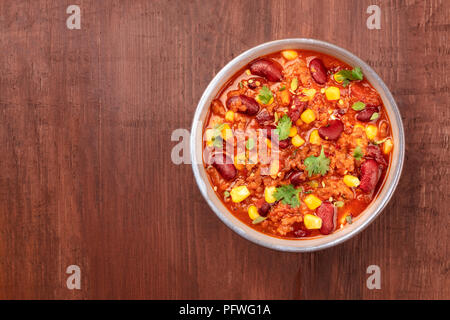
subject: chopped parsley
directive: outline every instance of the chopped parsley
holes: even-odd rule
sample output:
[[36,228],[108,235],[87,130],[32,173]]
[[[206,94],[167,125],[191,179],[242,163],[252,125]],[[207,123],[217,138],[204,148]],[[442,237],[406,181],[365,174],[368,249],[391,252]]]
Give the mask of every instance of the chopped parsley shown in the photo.
[[352,106],[352,109],[356,111],[360,111],[365,109],[366,104],[360,101],[357,101],[359,102],[355,102]]
[[249,138],[247,141],[246,145],[246,149],[248,150],[252,150],[254,148],[255,144],[254,140],[253,138]]
[[276,190],[274,194],[273,194],[276,200],[280,200],[285,204],[289,205],[294,208],[298,207],[300,205],[299,194],[301,191],[301,189],[296,189],[293,185],[289,184],[291,185],[284,185],[276,188]]
[[229,191],[225,191],[224,194],[225,199],[229,197],[230,197],[230,192]]
[[374,112],[370,118],[371,122],[373,120],[375,120],[379,118],[379,113],[378,112]]
[[219,135],[215,136],[213,136],[211,140],[212,141],[212,145],[216,148],[222,148],[223,146],[223,138]]
[[268,218],[266,217],[259,216],[255,218],[252,222],[252,224],[258,224],[262,222]]
[[257,100],[264,104],[269,104],[269,103],[273,97],[273,95],[269,88],[267,86],[263,86],[259,92],[258,97],[257,95]]
[[389,138],[385,138],[379,141],[373,141],[373,144],[378,145],[383,143]]
[[286,88],[286,86],[284,85],[280,87],[279,90],[280,91],[284,91]]
[[350,82],[351,81],[359,80],[363,80],[363,74],[360,68],[361,67],[356,67],[351,70],[341,70],[335,74],[335,78],[338,82],[342,82],[343,87],[346,87]]
[[315,174],[318,174],[325,175],[326,173],[329,169],[330,159],[325,156],[324,152],[323,147],[322,147],[320,155],[318,157],[312,156],[307,157],[304,161],[304,163],[308,172],[308,175],[311,176]]
[[223,146],[223,139],[221,135],[221,131],[224,129],[226,124],[224,123],[220,124],[217,124],[213,129],[213,133],[211,138],[212,146],[214,146],[216,148],[222,148]]
[[356,146],[355,150],[354,148],[353,156],[355,159],[356,160],[361,160],[364,155],[364,154],[361,147],[360,146]]
[[277,127],[275,131],[278,136],[280,141],[288,138],[289,134],[292,124],[290,117],[286,115],[284,115],[279,121],[277,125]]
[[345,217],[347,218],[345,218],[348,224],[352,224],[352,217],[350,214]]
[[297,78],[293,78],[290,85],[290,89],[293,91],[297,90],[298,86],[298,80]]
[[243,81],[239,82],[239,86],[242,90],[243,86],[243,83],[241,82]]
[[344,202],[342,201],[336,201],[334,204],[335,207],[340,208],[344,206]]

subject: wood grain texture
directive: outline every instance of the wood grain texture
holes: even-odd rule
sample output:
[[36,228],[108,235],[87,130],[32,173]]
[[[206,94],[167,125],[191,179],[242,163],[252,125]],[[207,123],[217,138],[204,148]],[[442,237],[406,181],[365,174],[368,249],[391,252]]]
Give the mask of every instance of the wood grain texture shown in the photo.
[[[65,24],[67,7],[72,1],[34,1],[0,1],[0,143],[0,299],[7,299],[308,299],[449,299],[449,126],[449,1],[190,1],[78,1],[82,11],[82,30],[68,30]],[[244,51],[263,42],[290,37],[308,37],[328,41],[350,50],[370,64],[390,88],[401,110],[406,132],[406,160],[402,178],[393,198],[382,215],[361,234],[333,249],[307,254],[282,253],[260,247],[241,238],[218,220],[201,196],[195,184],[190,165],[174,165],[171,161],[171,132],[177,128],[189,128],[198,100],[211,79],[229,60]],[[78,264],[82,271],[82,290],[66,289],[66,266]],[[366,289],[366,268],[372,264],[380,265],[382,273],[382,290]],[[366,8],[377,3],[382,11],[382,30],[368,30]]]

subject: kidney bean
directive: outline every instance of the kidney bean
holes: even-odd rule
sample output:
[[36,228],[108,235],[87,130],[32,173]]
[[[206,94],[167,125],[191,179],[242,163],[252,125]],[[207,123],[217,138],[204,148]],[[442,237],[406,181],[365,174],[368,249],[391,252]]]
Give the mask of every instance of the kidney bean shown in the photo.
[[228,156],[222,153],[218,153],[220,154],[215,154],[212,158],[212,164],[213,166],[225,180],[230,180],[234,179],[237,173],[237,171],[233,163],[232,159]]
[[300,116],[304,109],[307,105],[307,102],[305,101],[301,101],[299,96],[294,96],[292,104],[288,111],[288,115],[290,118],[292,122],[296,122],[300,117]]
[[262,126],[270,122],[273,122],[274,118],[266,109],[262,109],[255,117],[258,122],[260,126]]
[[316,58],[312,60],[311,59],[309,66],[310,71],[311,75],[315,81],[319,84],[325,84],[327,80],[327,70],[324,65],[321,59]]
[[[257,77],[252,78],[248,79],[247,84],[248,82],[248,87],[253,90],[265,84],[266,84],[266,80],[263,78]],[[259,85],[257,84],[258,82],[259,84]]]
[[[272,139],[272,137],[270,137],[272,141],[272,145],[277,144],[277,142],[280,149],[284,149],[287,148],[290,144],[290,139],[281,140],[281,141],[277,139]],[[277,136],[276,138],[278,138]]]
[[265,202],[261,205],[262,206],[258,208],[258,212],[261,216],[265,217],[268,214],[271,207],[269,203]]
[[270,81],[277,82],[283,80],[282,67],[279,63],[274,60],[267,58],[263,58],[255,61],[250,64],[249,68],[252,74],[254,74],[265,78]]
[[344,126],[341,120],[330,120],[327,126],[322,126],[324,127],[319,128],[318,132],[320,137],[323,139],[328,140],[337,140],[343,131],[344,130]]
[[322,226],[320,230],[321,233],[325,235],[331,233],[334,229],[334,223],[335,209],[333,205],[329,202],[323,202],[317,210],[316,215],[322,219]]
[[387,166],[387,163],[385,159],[379,146],[375,145],[369,145],[366,149],[366,153],[365,158],[368,159],[373,159],[379,164],[384,165],[382,166]]
[[290,140],[288,139],[283,140],[279,141],[278,146],[279,144],[280,149],[284,149],[288,147],[290,144]]
[[295,172],[291,174],[289,178],[292,185],[297,186],[299,185],[306,180],[306,176],[305,176],[304,172],[300,171],[295,171]]
[[361,166],[361,178],[360,189],[366,193],[369,193],[374,190],[378,181],[380,176],[379,172],[379,168],[377,163],[376,161],[372,159],[368,159],[363,162]]
[[366,106],[365,109],[362,110],[357,113],[356,118],[358,120],[364,122],[368,122],[373,114],[374,113],[379,111],[379,108],[376,106]]
[[306,231],[301,229],[298,229],[293,232],[295,237],[298,237],[299,238],[307,236],[307,232]]
[[303,223],[298,222],[294,222],[292,225],[293,231],[293,235],[298,238],[307,236],[310,232],[306,229]]
[[266,131],[267,138],[271,139],[272,137],[272,133],[274,129],[275,131],[276,127],[275,125],[266,125],[263,129],[267,130]]
[[238,110],[240,112],[251,116],[257,114],[259,110],[259,106],[258,102],[254,99],[245,95],[241,95],[237,96],[231,96],[231,97],[227,99],[226,104],[228,108],[233,104],[239,103],[245,106],[246,108],[244,111]]

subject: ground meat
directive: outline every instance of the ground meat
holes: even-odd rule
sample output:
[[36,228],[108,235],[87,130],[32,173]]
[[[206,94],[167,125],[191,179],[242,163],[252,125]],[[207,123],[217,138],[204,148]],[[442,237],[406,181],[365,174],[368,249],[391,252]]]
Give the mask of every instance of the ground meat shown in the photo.
[[[374,146],[374,141],[391,138],[391,126],[377,91],[365,80],[352,81],[346,86],[335,81],[333,74],[343,69],[351,70],[350,66],[332,57],[300,50],[297,57],[289,60],[277,52],[266,59],[267,67],[261,74],[248,74],[249,65],[228,82],[212,103],[206,129],[212,129],[209,133],[217,136],[218,127],[224,123],[232,129],[233,137],[227,137],[225,147],[221,152],[230,153],[230,158],[237,154],[245,160],[245,164],[235,164],[236,175],[233,181],[226,181],[217,170],[205,161],[205,167],[215,191],[226,206],[234,215],[251,227],[270,235],[286,238],[314,237],[332,232],[335,225],[329,222],[331,209],[333,209],[333,219],[344,220],[348,211],[355,217],[366,208],[378,192],[367,187],[367,164],[375,160],[380,167],[380,180],[387,171],[385,167],[389,162],[389,155],[383,155],[379,145]],[[291,186],[298,195],[298,206],[291,207],[284,199],[267,202],[265,191],[269,187]],[[331,124],[331,120],[341,120],[343,129],[336,139],[311,139],[313,131]],[[367,122],[358,121],[358,112],[351,107],[356,101],[362,101],[368,106],[378,107],[380,118]],[[309,157],[318,157],[323,149],[328,162],[324,172],[312,173],[304,161]],[[262,129],[280,129],[280,120],[285,116],[290,118],[291,131],[284,133],[284,139],[277,143],[275,130],[264,136]],[[323,228],[316,230],[307,229],[303,220],[306,214],[322,216]],[[230,193],[237,186],[246,186],[250,194],[242,201],[232,201]],[[266,220],[253,224],[248,212],[251,205],[256,206]],[[283,69],[282,78],[271,82],[266,76],[279,64]],[[378,135],[370,142],[365,129],[369,124],[378,126]],[[339,88],[340,98],[329,101],[325,90],[331,87]],[[311,59],[322,59],[324,70],[309,71]],[[309,208],[305,201],[309,194],[322,202],[318,208]],[[359,178],[361,185],[349,188],[344,182],[344,175],[351,175],[350,179]],[[315,117],[311,122],[301,116],[306,109],[312,111]],[[210,151],[214,154],[214,143],[205,143],[205,154]],[[259,98],[263,85],[270,90],[269,96]],[[256,137],[253,147],[247,147],[248,136]],[[292,80],[296,78],[298,82],[297,88],[291,89]],[[234,112],[232,119],[224,117],[229,110]],[[236,141],[237,146],[228,147],[228,142]],[[271,162],[274,155],[278,155],[278,162]],[[259,111],[247,113],[248,108]],[[361,156],[354,155],[357,148]],[[336,201],[344,203],[337,206]],[[291,178],[294,173],[296,178]]]

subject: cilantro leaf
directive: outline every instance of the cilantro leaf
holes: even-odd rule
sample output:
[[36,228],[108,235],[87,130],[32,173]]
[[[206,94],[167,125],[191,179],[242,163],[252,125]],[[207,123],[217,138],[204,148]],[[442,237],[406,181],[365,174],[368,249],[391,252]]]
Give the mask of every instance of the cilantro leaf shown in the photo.
[[360,68],[361,67],[356,67],[351,70],[340,70],[340,71],[336,73],[335,78],[338,82],[342,82],[343,87],[346,87],[349,83],[351,81],[359,80],[363,80],[363,74]]
[[280,141],[288,138],[289,134],[292,124],[292,122],[289,116],[285,115],[278,121],[277,127],[275,131],[278,136]]
[[322,148],[319,157],[311,156],[307,157],[304,161],[304,163],[308,172],[308,175],[311,176],[314,174],[318,174],[325,175],[326,173],[329,169],[330,159],[325,156],[324,151],[322,146]]
[[359,102],[355,102],[352,106],[352,109],[356,111],[360,111],[365,109],[366,104],[360,101],[357,101]]
[[284,185],[276,188],[276,190],[274,194],[273,194],[276,200],[280,200],[285,204],[289,205],[294,208],[298,207],[300,205],[299,194],[301,190],[302,189],[296,189],[293,185],[289,184],[291,185]]
[[257,95],[257,100],[264,104],[269,104],[269,103],[273,97],[273,95],[269,88],[267,86],[263,86],[259,92],[258,97]]
[[353,156],[355,159],[356,160],[361,160],[364,155],[364,154],[360,146],[356,146],[355,150],[354,148]]

